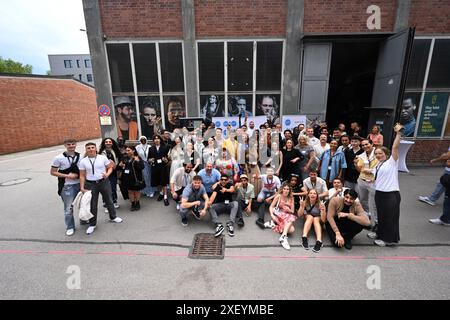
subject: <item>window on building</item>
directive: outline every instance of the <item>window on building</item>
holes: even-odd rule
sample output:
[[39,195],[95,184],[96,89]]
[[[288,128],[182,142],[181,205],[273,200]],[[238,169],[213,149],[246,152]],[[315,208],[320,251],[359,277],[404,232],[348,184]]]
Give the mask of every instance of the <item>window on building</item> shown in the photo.
[[65,68],[72,68],[72,61],[70,60],[64,60],[64,64]]
[[432,58],[428,77],[427,88],[445,88],[450,89],[450,39],[436,39],[434,45]]
[[156,47],[154,43],[145,43],[141,44],[133,44],[133,52],[134,58],[137,88],[138,92],[159,92],[158,77],[157,64],[156,51]]
[[79,80],[82,81],[82,76],[83,75],[79,74]]
[[92,74],[86,74],[87,80],[88,82],[92,82],[93,80]]
[[283,43],[279,41],[277,42],[258,42],[257,47],[257,59],[256,82],[256,90],[280,90],[281,86],[282,55],[283,47]]
[[77,68],[80,68],[80,60],[76,60],[77,64]]
[[215,91],[224,92],[224,46],[223,42],[205,42],[203,43],[198,43],[198,53],[199,91]]
[[91,61],[90,59],[85,59],[84,61],[86,69],[87,68],[92,68]]
[[184,92],[184,79],[183,64],[182,47],[181,43],[159,43],[160,58],[163,92]]
[[413,44],[413,48],[409,66],[408,75],[406,83],[406,89],[415,89],[422,90],[427,65],[428,61],[429,51],[431,43],[431,39],[415,39]]
[[228,91],[253,91],[253,42],[230,42],[227,44],[228,62]]
[[126,92],[134,92],[132,72],[131,65],[129,48],[129,44],[107,44],[107,51],[112,88],[113,93]]

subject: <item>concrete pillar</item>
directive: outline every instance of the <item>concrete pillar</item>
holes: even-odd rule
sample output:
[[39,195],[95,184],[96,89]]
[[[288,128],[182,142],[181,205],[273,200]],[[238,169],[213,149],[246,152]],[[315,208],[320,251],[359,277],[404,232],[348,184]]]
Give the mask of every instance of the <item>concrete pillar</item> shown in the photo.
[[304,0],[288,0],[286,31],[286,40],[284,66],[283,93],[283,103],[282,114],[298,114],[299,110],[301,70],[302,56],[302,45],[301,40],[303,33],[304,7]]
[[199,104],[197,92],[198,92],[197,83],[197,71],[196,54],[195,31],[195,25],[194,0],[182,0],[182,16],[183,30],[184,52],[185,83],[186,97],[187,115],[190,117],[199,117]]
[[397,5],[396,17],[394,29],[394,32],[398,32],[408,27],[409,27],[409,18],[411,6],[411,0],[398,0]]
[[108,105],[111,109],[112,125],[101,126],[101,131],[102,137],[108,137],[117,138],[115,114],[113,106],[113,102],[110,94],[111,90],[108,73],[108,67],[104,44],[104,36],[102,30],[99,5],[98,0],[83,0],[83,5],[88,39],[93,72],[95,80],[95,86],[97,101],[97,106],[104,104]]

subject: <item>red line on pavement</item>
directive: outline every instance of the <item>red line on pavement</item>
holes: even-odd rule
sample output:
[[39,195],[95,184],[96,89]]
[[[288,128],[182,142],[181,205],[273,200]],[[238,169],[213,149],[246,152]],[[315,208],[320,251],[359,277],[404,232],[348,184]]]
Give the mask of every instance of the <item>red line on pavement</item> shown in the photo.
[[404,257],[398,256],[400,257],[394,256],[390,257],[377,257],[377,259],[382,260],[404,260],[408,261],[419,260],[424,259],[420,257]]
[[83,251],[49,251],[48,254],[64,255],[68,254],[69,255],[73,254],[84,255],[87,253]]
[[97,253],[91,253],[93,254],[106,255],[110,255],[127,256],[135,256],[136,254],[137,253],[129,252],[101,252]]
[[450,257],[427,257],[424,259],[429,260],[445,261],[449,260],[450,262]]

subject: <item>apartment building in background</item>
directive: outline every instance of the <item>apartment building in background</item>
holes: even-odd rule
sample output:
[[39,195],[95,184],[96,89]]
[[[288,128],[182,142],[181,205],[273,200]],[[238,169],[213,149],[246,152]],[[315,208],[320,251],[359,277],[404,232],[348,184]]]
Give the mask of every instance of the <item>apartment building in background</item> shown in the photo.
[[74,78],[89,85],[94,86],[94,80],[93,76],[91,59],[89,54],[51,54],[53,55],[48,55],[50,67],[50,75],[56,76],[65,75],[73,75]]

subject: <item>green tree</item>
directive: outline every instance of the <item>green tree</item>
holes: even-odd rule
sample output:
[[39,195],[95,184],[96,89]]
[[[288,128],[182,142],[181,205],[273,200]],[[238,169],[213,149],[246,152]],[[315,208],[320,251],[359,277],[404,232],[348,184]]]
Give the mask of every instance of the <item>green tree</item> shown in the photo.
[[31,74],[32,72],[32,66],[28,64],[24,65],[22,63],[14,61],[10,59],[5,60],[0,55],[0,73],[12,73],[27,74]]

